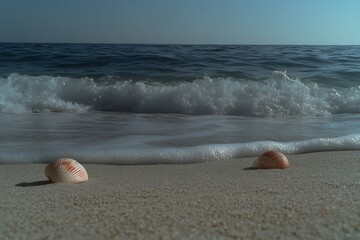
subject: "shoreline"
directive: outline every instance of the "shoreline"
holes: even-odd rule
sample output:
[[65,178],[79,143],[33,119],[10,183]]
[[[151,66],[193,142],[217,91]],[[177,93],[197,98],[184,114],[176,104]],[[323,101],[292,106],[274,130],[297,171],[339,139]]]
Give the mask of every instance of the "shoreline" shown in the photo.
[[245,170],[255,161],[255,157],[203,163],[156,165],[115,165],[83,164],[89,175],[89,182],[74,185],[60,184],[49,184],[43,172],[46,164],[16,164],[0,165],[0,176],[3,186],[0,195],[0,213],[1,217],[0,236],[6,239],[135,239],[141,238],[150,239],[269,239],[353,239],[360,238],[360,188],[360,151],[336,151],[288,155],[291,167],[285,170]]

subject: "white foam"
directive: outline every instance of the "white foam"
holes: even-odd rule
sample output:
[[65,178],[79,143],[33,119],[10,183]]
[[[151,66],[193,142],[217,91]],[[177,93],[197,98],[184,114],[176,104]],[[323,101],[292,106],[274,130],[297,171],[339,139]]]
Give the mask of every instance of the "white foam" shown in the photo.
[[61,97],[62,93],[67,91],[70,89],[65,85],[71,81],[71,79],[65,78],[56,78],[45,76],[34,77],[15,74],[10,74],[7,79],[0,78],[0,112],[13,113],[36,112],[50,111],[57,112],[69,111],[76,112],[86,111],[90,108],[76,102],[69,101]]
[[175,164],[194,163],[225,160],[233,158],[250,157],[254,157],[259,155],[268,150],[279,150],[286,154],[294,154],[324,151],[333,151],[360,150],[360,134],[333,138],[322,138],[303,141],[291,142],[280,142],[266,141],[236,144],[219,144],[177,148],[153,148],[131,149],[107,149],[103,150],[83,149],[70,151],[66,150],[29,152],[18,152],[3,154],[0,158],[1,163],[28,163],[49,162],[61,157],[71,157],[76,159],[83,163],[114,164]]
[[291,78],[284,72],[274,72],[268,79],[261,81],[253,81],[241,79],[223,78],[216,79],[207,77],[189,82],[171,82],[167,83],[139,81],[135,82],[130,80],[122,81],[117,81],[110,77],[99,80],[88,78],[82,78],[78,79],[62,77],[40,76],[31,76],[12,74],[5,78],[0,78],[0,112],[13,113],[40,112],[44,111],[67,112],[81,112],[94,110],[103,111],[135,112],[140,113],[175,113],[200,115],[209,114],[248,116],[320,116],[344,113],[360,113],[360,86],[348,88],[336,88],[321,86],[313,82],[307,82]]

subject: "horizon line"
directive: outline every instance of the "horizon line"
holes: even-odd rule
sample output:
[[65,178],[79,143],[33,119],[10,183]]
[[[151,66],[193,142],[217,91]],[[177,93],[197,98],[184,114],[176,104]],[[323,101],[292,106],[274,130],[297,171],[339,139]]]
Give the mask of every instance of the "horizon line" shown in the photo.
[[102,42],[104,43],[98,42],[44,42],[30,41],[26,42],[20,41],[0,41],[0,44],[78,44],[101,45],[195,45],[204,46],[208,45],[231,46],[236,46],[234,45],[243,46],[359,46],[360,44],[312,44],[304,43],[306,44],[296,43],[287,43],[289,44],[283,43],[126,43],[106,42]]

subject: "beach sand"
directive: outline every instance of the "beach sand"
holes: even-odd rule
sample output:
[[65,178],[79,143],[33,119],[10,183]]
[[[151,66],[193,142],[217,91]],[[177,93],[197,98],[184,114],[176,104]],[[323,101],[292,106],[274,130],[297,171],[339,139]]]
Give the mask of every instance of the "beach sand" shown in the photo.
[[136,165],[132,166],[85,164],[90,180],[82,184],[48,184],[43,171],[46,164],[0,165],[1,190],[0,195],[0,239],[197,239],[360,239],[360,151],[347,151],[345,152],[328,152],[294,155],[288,156],[292,167],[285,170],[248,170],[255,158],[232,159],[227,161],[180,165]]

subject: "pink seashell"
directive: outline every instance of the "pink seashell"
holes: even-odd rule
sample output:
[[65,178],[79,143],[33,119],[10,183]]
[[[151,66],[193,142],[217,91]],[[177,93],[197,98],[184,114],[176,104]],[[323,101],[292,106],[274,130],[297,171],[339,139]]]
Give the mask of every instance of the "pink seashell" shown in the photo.
[[51,182],[70,183],[80,183],[88,180],[88,175],[85,169],[80,163],[73,159],[67,158],[61,158],[50,164],[46,166],[45,171],[44,169],[45,174]]
[[253,166],[254,168],[263,169],[282,169],[289,168],[290,166],[289,162],[286,156],[282,153],[278,151],[274,151],[272,150],[266,152],[260,156],[254,161]]

